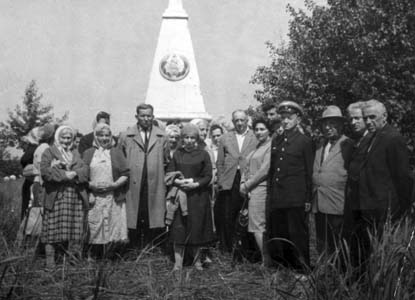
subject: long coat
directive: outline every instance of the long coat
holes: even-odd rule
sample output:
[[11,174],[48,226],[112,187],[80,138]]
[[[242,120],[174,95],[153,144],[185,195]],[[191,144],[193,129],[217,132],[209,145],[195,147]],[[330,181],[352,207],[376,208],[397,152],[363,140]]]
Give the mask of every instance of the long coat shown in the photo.
[[155,228],[164,227],[164,221],[166,206],[165,202],[166,188],[164,183],[165,169],[165,156],[167,144],[167,139],[164,132],[159,128],[153,125],[149,140],[147,154],[146,155],[145,151],[144,143],[137,125],[128,128],[127,131],[121,134],[118,145],[122,150],[127,159],[130,171],[129,189],[126,196],[127,220],[127,226],[131,229],[136,229],[140,199],[140,195],[144,161],[147,155],[148,200],[149,222],[149,228]]
[[322,159],[326,144],[323,144],[317,149],[314,161],[313,172],[313,212],[319,212],[327,214],[343,215],[345,198],[345,191],[347,179],[347,163],[353,150],[353,143],[350,139],[343,135],[332,147],[324,161]]
[[407,212],[411,204],[412,180],[410,176],[409,160],[408,152],[404,138],[400,135],[396,129],[387,124],[380,130],[375,135],[368,150],[366,157],[360,169],[359,180],[359,194],[358,199],[351,200],[359,203],[352,203],[351,207],[358,207],[362,210],[381,210],[386,212],[389,207],[394,217],[398,217]]
[[250,129],[246,134],[241,151],[239,150],[235,131],[231,131],[223,135],[220,140],[219,145],[217,163],[216,161],[218,185],[221,190],[231,190],[234,179],[239,166],[241,172],[245,169],[247,162],[246,158],[249,153],[255,149],[258,143],[252,131]]

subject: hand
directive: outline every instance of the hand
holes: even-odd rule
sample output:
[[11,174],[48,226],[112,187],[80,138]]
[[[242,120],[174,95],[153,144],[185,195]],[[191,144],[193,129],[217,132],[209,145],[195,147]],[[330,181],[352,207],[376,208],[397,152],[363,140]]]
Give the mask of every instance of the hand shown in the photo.
[[243,182],[240,186],[240,193],[243,197],[244,196],[248,193],[246,184],[244,183]]
[[311,203],[307,202],[306,204],[305,202],[305,212],[310,212],[311,208]]
[[65,173],[66,177],[70,180],[73,180],[77,175],[78,174],[74,171],[65,171]]
[[184,181],[186,180],[177,178],[174,180],[174,184],[179,187],[183,187],[181,186],[186,182]]
[[184,190],[187,191],[192,190],[198,187],[199,187],[199,183],[191,182],[186,182],[180,187]]
[[51,163],[51,167],[56,167],[64,169],[66,168],[66,164],[63,162],[57,159],[53,159]]

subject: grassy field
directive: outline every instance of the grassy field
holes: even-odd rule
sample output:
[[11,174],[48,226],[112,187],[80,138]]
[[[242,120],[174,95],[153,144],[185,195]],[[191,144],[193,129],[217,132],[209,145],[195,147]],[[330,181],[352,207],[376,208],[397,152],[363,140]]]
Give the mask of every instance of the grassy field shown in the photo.
[[51,272],[44,270],[44,260],[35,256],[34,249],[17,247],[13,241],[18,227],[20,212],[20,182],[0,183],[0,299],[216,299],[396,299],[415,299],[415,262],[414,247],[407,247],[411,239],[412,227],[409,223],[397,228],[387,228],[384,239],[377,243],[369,265],[369,271],[359,284],[352,280],[353,269],[349,265],[343,273],[338,272],[336,257],[317,259],[312,238],[312,254],[315,266],[307,281],[297,280],[289,270],[279,270],[263,268],[258,264],[245,263],[233,265],[229,257],[213,250],[213,263],[203,271],[198,271],[191,267],[184,268],[182,272],[171,273],[173,265],[169,258],[156,249],[133,253],[114,261],[109,260],[95,261],[82,260],[64,256],[59,268]]

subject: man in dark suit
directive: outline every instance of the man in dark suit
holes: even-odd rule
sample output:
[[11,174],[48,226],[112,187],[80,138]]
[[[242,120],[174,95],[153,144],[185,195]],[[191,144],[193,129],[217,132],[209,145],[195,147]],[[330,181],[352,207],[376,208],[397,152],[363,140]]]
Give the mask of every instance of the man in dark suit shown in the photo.
[[273,138],[271,148],[271,159],[270,172],[268,177],[269,183],[269,195],[266,207],[267,213],[267,222],[269,254],[278,263],[304,273],[309,265],[309,249],[308,212],[311,206],[313,151],[311,139],[302,134],[298,128],[303,111],[300,105],[292,101],[283,101],[278,108],[284,130],[283,134]]
[[351,212],[352,232],[354,236],[350,247],[355,264],[360,266],[364,264],[370,253],[371,247],[368,231],[379,237],[382,235],[383,227],[389,213],[392,221],[397,221],[409,211],[411,204],[412,180],[410,176],[409,159],[405,141],[396,129],[387,123],[387,112],[385,106],[377,100],[366,101],[362,109],[363,117],[368,131],[369,139],[363,147],[364,152],[359,164],[354,164],[352,159],[350,180],[354,185],[354,193],[347,198],[349,208]]
[[234,125],[234,130],[226,133],[222,136],[219,142],[217,165],[217,178],[219,193],[214,209],[216,230],[218,235],[221,250],[231,252],[234,233],[235,224],[239,211],[243,205],[244,199],[239,192],[241,177],[241,173],[247,165],[246,156],[257,147],[257,141],[253,133],[248,127],[248,117],[244,110],[237,110],[232,113],[232,121]]

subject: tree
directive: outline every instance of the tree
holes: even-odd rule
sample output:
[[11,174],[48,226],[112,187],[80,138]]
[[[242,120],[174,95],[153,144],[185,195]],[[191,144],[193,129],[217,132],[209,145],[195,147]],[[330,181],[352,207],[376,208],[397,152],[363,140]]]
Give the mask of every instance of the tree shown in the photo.
[[45,105],[41,104],[42,94],[38,95],[38,89],[34,80],[32,80],[26,89],[23,99],[23,106],[17,105],[16,104],[15,111],[8,111],[9,119],[6,123],[0,122],[0,147],[15,144],[33,128],[37,126],[41,126],[52,121],[57,123],[61,123],[69,118],[67,112],[60,118],[54,119],[53,109],[53,105]]
[[398,126],[405,136],[412,140],[415,123],[415,49],[415,0],[355,0],[351,1],[328,0],[328,6],[317,6],[311,1],[305,0],[307,11],[299,10],[288,7],[291,17],[289,31],[289,41],[287,45],[283,44],[277,47],[270,43],[267,44],[271,59],[271,65],[259,67],[250,82],[261,85],[254,96],[261,103],[267,101],[296,100],[304,106],[307,118],[312,122],[316,120],[326,105],[335,104],[343,109],[352,102],[375,98],[383,102],[388,109],[390,120],[393,124]]

